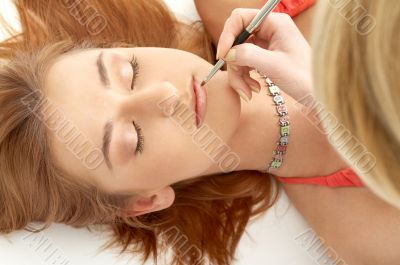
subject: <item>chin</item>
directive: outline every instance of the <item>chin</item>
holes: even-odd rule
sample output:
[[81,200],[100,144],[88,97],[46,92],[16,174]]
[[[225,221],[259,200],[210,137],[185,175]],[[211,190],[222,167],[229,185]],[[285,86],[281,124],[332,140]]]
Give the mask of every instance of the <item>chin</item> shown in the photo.
[[241,101],[239,95],[229,86],[227,82],[224,82],[223,75],[216,80],[207,87],[208,101],[207,106],[207,110],[205,118],[204,124],[212,128],[219,137],[225,142],[232,137],[233,134],[236,130],[239,124],[240,119],[241,107]]

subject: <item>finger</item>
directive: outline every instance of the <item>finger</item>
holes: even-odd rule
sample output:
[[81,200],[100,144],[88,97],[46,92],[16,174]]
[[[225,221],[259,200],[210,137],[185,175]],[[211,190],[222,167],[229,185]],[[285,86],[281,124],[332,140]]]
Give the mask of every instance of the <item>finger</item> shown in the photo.
[[[236,37],[248,26],[259,10],[257,9],[239,9],[234,9],[231,15],[225,23],[223,30],[220,36],[219,42],[217,48],[217,53],[220,59],[224,56],[232,46],[234,42]],[[267,41],[271,39],[273,35],[278,33],[281,34],[289,28],[297,29],[292,19],[287,14],[275,13],[270,13],[265,19],[258,29],[256,35],[261,37]]]
[[248,87],[250,87],[253,92],[258,93],[262,90],[261,89],[260,83],[252,78],[251,77],[249,73],[244,75],[243,76],[243,80],[247,83]]
[[279,65],[282,63],[284,56],[281,52],[277,51],[270,51],[262,48],[256,45],[249,43],[245,43],[232,48],[224,59],[227,63],[239,66],[244,66],[252,68],[257,69],[261,72],[272,76],[276,74],[277,69],[280,69]]
[[243,67],[239,67],[233,66],[228,64],[228,77],[230,86],[238,93],[241,98],[248,102],[251,100],[252,96],[252,91],[250,87],[248,85],[243,79],[243,75],[245,74]]
[[217,46],[217,57],[220,58],[224,57],[228,51],[232,46],[234,42],[236,37],[240,34],[256,15],[258,11],[257,9],[234,9],[229,17],[226,21]]

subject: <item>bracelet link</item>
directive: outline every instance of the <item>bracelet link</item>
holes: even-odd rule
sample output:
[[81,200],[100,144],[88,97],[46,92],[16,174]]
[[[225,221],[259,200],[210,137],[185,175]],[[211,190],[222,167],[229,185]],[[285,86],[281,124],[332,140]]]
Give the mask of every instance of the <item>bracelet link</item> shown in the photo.
[[281,95],[281,91],[279,87],[268,78],[266,76],[262,75],[257,71],[261,75],[265,81],[269,91],[270,95],[273,99],[279,118],[278,124],[280,128],[280,137],[278,141],[277,145],[273,153],[273,157],[271,161],[268,165],[266,172],[271,174],[271,170],[280,168],[282,165],[284,158],[283,158],[287,151],[287,147],[289,143],[290,127],[290,119],[288,113],[288,109],[285,103],[284,97]]

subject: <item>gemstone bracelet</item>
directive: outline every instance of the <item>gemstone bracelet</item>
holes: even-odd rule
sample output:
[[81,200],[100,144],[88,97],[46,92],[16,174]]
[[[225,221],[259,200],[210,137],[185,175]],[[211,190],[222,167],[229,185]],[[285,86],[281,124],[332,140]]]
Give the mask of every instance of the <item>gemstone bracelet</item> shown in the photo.
[[287,106],[285,105],[285,101],[282,95],[281,95],[279,87],[275,84],[268,78],[262,75],[262,77],[265,81],[268,87],[270,94],[269,94],[273,99],[279,118],[280,136],[279,140],[275,149],[273,152],[273,157],[271,161],[268,165],[268,167],[265,173],[271,173],[271,170],[280,168],[283,162],[283,157],[286,153],[288,144],[289,143],[290,125]]

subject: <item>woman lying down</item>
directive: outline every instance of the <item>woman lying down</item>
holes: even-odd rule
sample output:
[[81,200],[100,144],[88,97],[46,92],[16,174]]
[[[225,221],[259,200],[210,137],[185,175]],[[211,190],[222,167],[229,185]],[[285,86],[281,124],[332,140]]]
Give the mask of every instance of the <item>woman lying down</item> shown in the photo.
[[[209,260],[214,264],[231,264],[235,256],[235,250],[249,220],[268,209],[276,200],[273,176],[264,173],[276,144],[276,114],[269,93],[255,94],[251,104],[243,104],[238,94],[229,87],[226,72],[220,71],[202,92],[198,85],[199,80],[206,76],[215,61],[215,54],[209,38],[198,24],[189,26],[179,23],[160,1],[134,0],[38,1],[16,0],[23,31],[0,44],[1,67],[0,76],[0,226],[2,234],[24,228],[32,221],[44,222],[43,230],[55,221],[77,227],[105,228],[113,232],[113,238],[107,246],[118,245],[125,251],[142,254],[144,260],[162,255],[169,247],[174,252],[172,264],[201,264]],[[328,175],[346,167],[324,136],[303,113],[294,99],[282,92],[289,112],[292,134],[284,165],[273,173],[282,177]],[[176,230],[187,239],[184,243],[173,241]],[[88,12],[93,12],[98,21],[87,19]],[[255,80],[262,81],[255,73]]]

